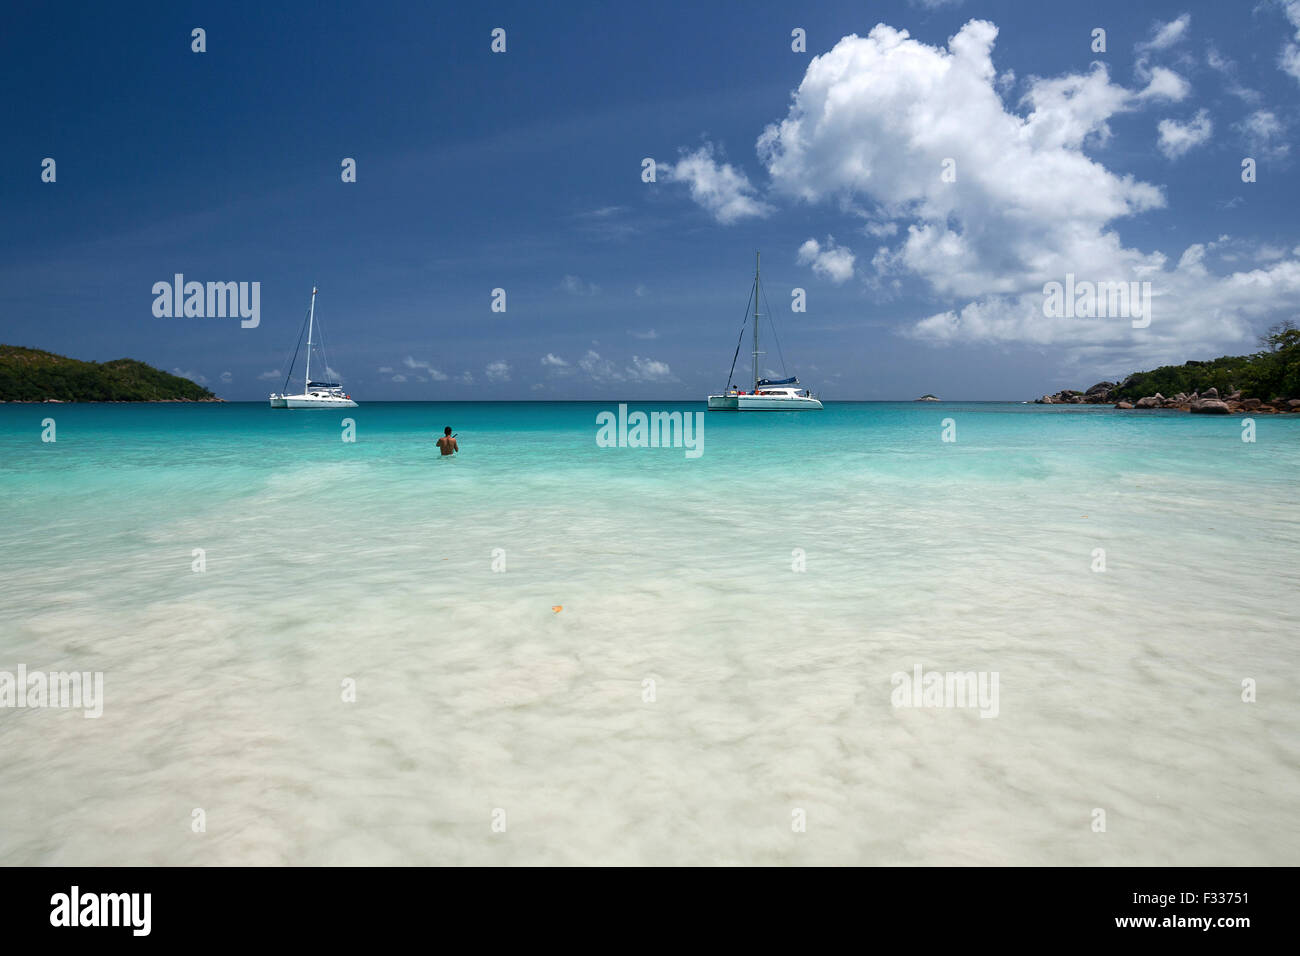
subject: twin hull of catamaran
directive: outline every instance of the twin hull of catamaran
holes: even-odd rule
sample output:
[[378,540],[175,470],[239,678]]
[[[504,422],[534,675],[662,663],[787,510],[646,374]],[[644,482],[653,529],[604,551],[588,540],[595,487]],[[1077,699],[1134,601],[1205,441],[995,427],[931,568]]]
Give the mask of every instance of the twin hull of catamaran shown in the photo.
[[823,409],[822,403],[803,388],[760,388],[757,392],[750,393],[731,390],[721,395],[712,395],[708,397],[708,410],[739,411],[794,411]]
[[273,394],[270,398],[270,405],[274,408],[351,408],[358,407],[356,402],[342,392],[341,387],[330,390],[312,390],[300,395],[291,395]]
[[[758,374],[760,350],[759,345],[759,320],[760,280],[759,261],[756,255],[756,270],[752,294],[754,302],[753,357],[754,387],[749,392],[731,384],[731,374],[724,393],[707,396],[707,409],[713,411],[788,411],[819,410],[823,408],[822,403],[794,377],[777,380],[761,379]],[[733,356],[732,374],[734,374],[735,360]]]
[[[271,408],[301,409],[352,408],[359,406],[344,392],[340,382],[314,382],[310,380],[312,339],[314,328],[314,305],[318,290],[313,287],[311,303],[307,320],[307,351],[303,393],[298,394],[272,393],[269,398]],[[285,388],[292,373],[292,362],[285,380]],[[299,341],[301,345],[301,330]]]

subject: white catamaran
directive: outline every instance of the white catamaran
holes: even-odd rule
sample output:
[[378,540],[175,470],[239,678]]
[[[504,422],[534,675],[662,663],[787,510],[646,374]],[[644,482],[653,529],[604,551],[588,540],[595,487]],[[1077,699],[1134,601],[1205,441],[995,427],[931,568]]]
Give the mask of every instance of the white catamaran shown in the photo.
[[[357,407],[357,403],[345,394],[340,382],[312,382],[310,373],[313,344],[320,346],[322,363],[328,373],[329,367],[324,354],[323,340],[313,343],[315,300],[318,290],[313,287],[311,303],[306,323],[307,341],[307,351],[303,392],[299,394],[287,394],[288,385],[298,353],[296,348],[288,369],[281,393],[271,393],[270,398],[270,407],[295,409],[348,408]],[[301,331],[297,347],[301,348]]]
[[753,322],[753,365],[754,385],[752,391],[746,391],[731,383],[740,346],[738,342],[726,388],[722,394],[710,395],[707,400],[707,410],[742,411],[794,411],[823,409],[823,405],[810,391],[800,385],[797,376],[776,380],[759,378],[759,357],[762,353],[759,348],[759,302],[761,294],[759,256],[756,252],[756,271],[751,295],[754,303]]

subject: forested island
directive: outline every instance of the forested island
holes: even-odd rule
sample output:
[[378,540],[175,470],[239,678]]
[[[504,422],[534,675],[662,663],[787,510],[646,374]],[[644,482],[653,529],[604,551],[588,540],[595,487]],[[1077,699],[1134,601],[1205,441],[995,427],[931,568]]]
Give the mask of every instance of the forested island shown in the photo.
[[1132,374],[1120,382],[1101,381],[1084,391],[1066,390],[1036,399],[1039,404],[1113,404],[1118,408],[1172,408],[1208,414],[1227,414],[1241,411],[1278,412],[1300,412],[1300,330],[1294,322],[1288,320],[1272,327],[1260,339],[1262,351],[1243,356],[1226,356],[1206,361],[1189,361],[1182,365],[1162,367]]
[[41,350],[0,344],[0,402],[147,402],[180,401],[208,402],[221,401],[214,393],[190,380],[164,372],[137,360],[124,358],[102,363],[83,361]]

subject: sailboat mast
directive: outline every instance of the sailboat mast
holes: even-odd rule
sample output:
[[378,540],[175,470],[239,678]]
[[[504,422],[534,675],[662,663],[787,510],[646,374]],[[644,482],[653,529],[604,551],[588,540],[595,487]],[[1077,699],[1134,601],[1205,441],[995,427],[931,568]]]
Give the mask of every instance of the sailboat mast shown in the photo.
[[308,392],[310,384],[310,361],[314,320],[314,305],[317,289],[313,287],[309,316],[308,349],[307,353],[304,390],[304,395]]
[[760,276],[760,259],[761,253],[756,252],[756,266],[754,298],[755,303],[753,337],[753,363],[754,385],[755,391],[757,391],[760,377],[758,364],[760,352],[759,347],[759,314]]

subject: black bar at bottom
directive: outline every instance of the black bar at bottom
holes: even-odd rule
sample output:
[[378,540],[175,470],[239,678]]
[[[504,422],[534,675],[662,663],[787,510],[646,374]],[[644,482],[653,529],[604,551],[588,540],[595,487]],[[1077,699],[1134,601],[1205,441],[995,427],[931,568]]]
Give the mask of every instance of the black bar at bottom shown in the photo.
[[[315,943],[335,947],[350,940],[373,943],[454,927],[488,943],[504,934],[525,933],[536,943],[600,929],[676,946],[683,922],[699,923],[703,935],[763,939],[771,932],[812,941],[845,933],[862,942],[903,934],[919,944],[1094,939],[1177,945],[1202,942],[1220,946],[1282,937],[1292,918],[1283,910],[1295,881],[1294,869],[1196,868],[1157,869],[848,869],[707,873],[691,871],[606,872],[461,869],[243,869],[49,868],[4,870],[0,912],[6,942],[106,941],[184,943],[288,942],[298,947]],[[602,936],[609,947],[622,948],[616,937]]]

